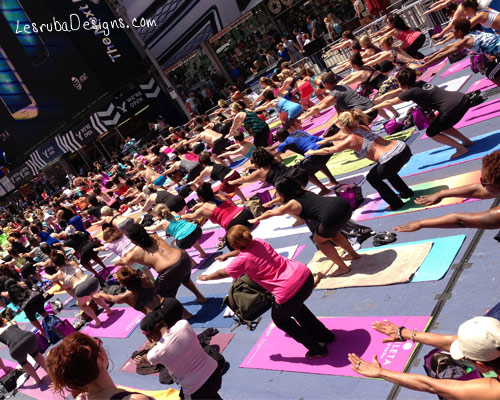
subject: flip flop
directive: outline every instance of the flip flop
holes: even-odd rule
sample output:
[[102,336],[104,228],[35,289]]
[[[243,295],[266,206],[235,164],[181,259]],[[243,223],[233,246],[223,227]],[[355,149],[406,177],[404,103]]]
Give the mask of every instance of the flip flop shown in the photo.
[[389,244],[394,242],[398,239],[396,233],[383,231],[375,235],[373,239],[373,245],[377,247]]

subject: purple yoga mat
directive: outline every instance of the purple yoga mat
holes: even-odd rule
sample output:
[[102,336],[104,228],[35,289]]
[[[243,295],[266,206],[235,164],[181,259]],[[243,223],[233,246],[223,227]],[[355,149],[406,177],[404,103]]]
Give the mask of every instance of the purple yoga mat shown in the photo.
[[447,61],[446,59],[437,64],[430,66],[419,79],[426,82],[430,82],[443,68],[446,65]]
[[221,237],[225,236],[226,232],[223,228],[219,228],[219,229],[203,232],[202,236],[198,242],[199,242],[203,249],[209,249],[216,248],[220,237]]
[[291,338],[271,323],[264,332],[240,366],[242,368],[247,368],[273,370],[330,375],[352,376],[361,377],[352,370],[347,357],[348,353],[354,353],[370,362],[376,353],[381,364],[390,370],[403,371],[416,345],[412,341],[389,343],[381,343],[386,336],[372,329],[371,324],[376,321],[387,319],[399,326],[405,326],[410,329],[424,330],[431,317],[425,316],[406,316],[394,317],[328,317],[319,319],[336,335],[336,341],[328,345],[329,355],[323,358],[312,360],[305,359],[306,348]]
[[470,59],[471,58],[467,57],[462,60],[451,65],[446,71],[441,74],[441,78],[443,78],[450,75],[463,70],[470,67]]
[[490,119],[494,118],[500,115],[500,99],[497,99],[482,103],[470,109],[461,120],[455,127],[457,129]]
[[496,86],[493,82],[486,78],[477,81],[472,84],[469,88],[466,93],[468,93],[477,90],[485,91],[490,89]]
[[264,183],[259,181],[257,182],[253,182],[251,183],[241,187],[241,189],[244,195],[248,198],[253,196],[257,194],[258,193],[273,189],[273,187],[264,182]]
[[144,317],[144,314],[130,307],[125,308],[113,308],[114,314],[108,317],[104,312],[98,317],[102,322],[101,326],[97,327],[94,327],[94,322],[92,322],[83,329],[81,332],[91,336],[114,338],[119,338],[123,339],[128,337],[140,323]]

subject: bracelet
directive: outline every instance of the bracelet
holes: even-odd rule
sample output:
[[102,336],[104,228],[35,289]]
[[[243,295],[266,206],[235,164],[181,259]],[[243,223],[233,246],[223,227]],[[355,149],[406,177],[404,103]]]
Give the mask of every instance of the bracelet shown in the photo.
[[415,336],[417,332],[417,331],[418,330],[414,329],[411,334],[411,340],[414,344],[415,342]]
[[406,328],[404,326],[400,326],[397,331],[398,337],[400,342],[404,342],[405,340],[402,335],[402,330]]

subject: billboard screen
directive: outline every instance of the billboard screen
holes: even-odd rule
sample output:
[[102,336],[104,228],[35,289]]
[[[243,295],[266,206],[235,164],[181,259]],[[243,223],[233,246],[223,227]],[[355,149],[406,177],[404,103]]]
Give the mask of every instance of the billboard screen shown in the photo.
[[[0,145],[11,158],[19,160],[27,151],[74,117],[95,100],[106,93],[118,89],[143,71],[140,58],[124,32],[103,0],[0,0]],[[107,30],[103,28],[105,22],[114,23],[115,28]]]

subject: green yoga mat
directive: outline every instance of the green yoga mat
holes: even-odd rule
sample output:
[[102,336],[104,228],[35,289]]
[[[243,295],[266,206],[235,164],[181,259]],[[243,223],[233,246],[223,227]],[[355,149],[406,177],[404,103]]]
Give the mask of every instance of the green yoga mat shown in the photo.
[[[374,162],[365,158],[359,159],[354,155],[354,151],[350,150],[346,150],[339,153],[332,155],[327,165],[333,175],[339,175],[352,172],[374,164]],[[411,128],[385,137],[383,138],[388,139],[404,141],[408,140],[415,131],[415,128]],[[320,179],[327,177],[323,174],[319,172],[316,176]]]

